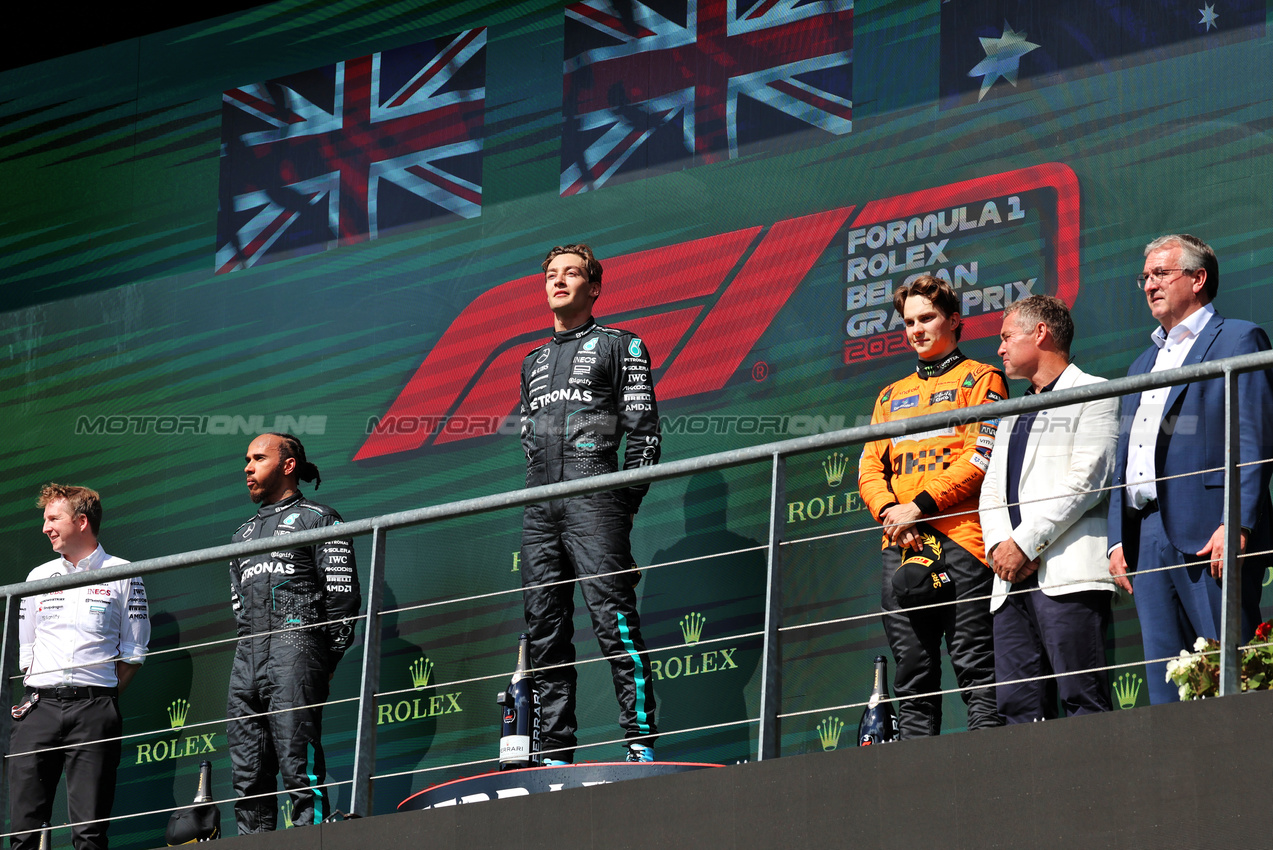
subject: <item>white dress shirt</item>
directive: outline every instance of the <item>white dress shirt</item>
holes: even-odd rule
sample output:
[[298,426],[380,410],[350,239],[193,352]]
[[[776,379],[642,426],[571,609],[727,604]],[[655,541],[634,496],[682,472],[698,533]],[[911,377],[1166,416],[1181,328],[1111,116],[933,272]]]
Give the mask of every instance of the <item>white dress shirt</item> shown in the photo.
[[[1155,454],[1158,435],[1166,403],[1171,387],[1163,387],[1155,390],[1143,392],[1131,428],[1128,449],[1125,486],[1127,505],[1139,510],[1157,499]],[[1182,366],[1198,336],[1216,311],[1209,303],[1188,316],[1167,333],[1160,326],[1150,336],[1159,349],[1151,372],[1158,372]]]
[[[36,688],[83,686],[114,687],[118,684],[115,663],[118,659],[140,665],[146,652],[150,634],[146,593],[141,578],[126,578],[72,589],[53,591],[22,598],[19,615],[19,660],[26,686]],[[28,581],[130,563],[124,560],[107,555],[99,544],[94,552],[76,564],[60,558],[37,567],[27,577]]]

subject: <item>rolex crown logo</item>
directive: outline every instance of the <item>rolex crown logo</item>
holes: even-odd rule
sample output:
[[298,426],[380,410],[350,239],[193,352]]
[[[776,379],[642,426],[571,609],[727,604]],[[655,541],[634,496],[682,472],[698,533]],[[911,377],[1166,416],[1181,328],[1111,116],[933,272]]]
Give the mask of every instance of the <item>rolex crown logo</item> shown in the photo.
[[685,642],[690,644],[697,643],[701,638],[704,625],[706,621],[702,614],[695,612],[691,612],[681,618],[680,625]]
[[848,459],[841,453],[837,451],[827,456],[822,465],[828,487],[838,487],[842,484],[848,465]]
[[178,729],[184,726],[188,716],[190,705],[188,701],[184,699],[177,699],[168,706],[167,711],[170,722],[170,728],[174,729]]
[[1114,681],[1112,688],[1120,709],[1129,709],[1135,706],[1144,680],[1138,675],[1126,671]]
[[284,822],[285,828],[292,828],[294,825],[292,820],[293,804],[290,799],[285,799],[280,806],[280,813]]
[[817,725],[817,732],[823,751],[832,751],[837,749],[841,733],[845,725],[838,717],[828,716]]
[[432,661],[426,657],[422,656],[410,664],[410,670],[413,686],[415,690],[421,690],[429,685],[434,665]]

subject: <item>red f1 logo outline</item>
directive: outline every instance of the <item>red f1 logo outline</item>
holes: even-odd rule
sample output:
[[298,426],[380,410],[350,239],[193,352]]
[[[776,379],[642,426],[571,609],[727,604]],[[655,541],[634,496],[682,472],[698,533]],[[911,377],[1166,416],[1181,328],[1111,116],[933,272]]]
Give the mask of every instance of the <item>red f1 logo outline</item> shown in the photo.
[[[658,398],[662,401],[721,390],[854,211],[855,205],[776,222],[766,230],[760,226],[606,259],[606,279],[597,320],[618,325],[645,339],[654,362]],[[541,275],[535,274],[503,283],[478,296],[450,325],[355,455],[356,462],[496,432],[496,423],[517,407],[519,366],[526,353],[545,341],[546,307]],[[1077,176],[1064,164],[1050,163],[866,203],[853,222],[871,223],[996,196],[1047,188],[1057,191],[1057,229],[1051,257],[1057,297],[1072,307],[1079,289],[1079,196]],[[965,320],[965,339],[983,338],[999,332],[1001,310]],[[402,421],[436,423],[433,427],[396,428]],[[461,432],[451,432],[443,423],[451,419],[465,424]],[[668,355],[680,346],[679,352],[669,363]]]

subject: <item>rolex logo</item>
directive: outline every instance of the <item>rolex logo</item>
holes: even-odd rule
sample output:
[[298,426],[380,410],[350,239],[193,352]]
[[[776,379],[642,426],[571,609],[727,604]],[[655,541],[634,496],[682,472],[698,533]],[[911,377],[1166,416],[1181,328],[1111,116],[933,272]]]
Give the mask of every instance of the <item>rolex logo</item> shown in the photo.
[[1138,675],[1128,672],[1121,675],[1114,682],[1112,688],[1120,709],[1129,709],[1135,707],[1144,679]]
[[410,664],[410,670],[413,686],[415,690],[420,690],[428,686],[430,681],[434,665],[433,662],[426,657],[422,656]]
[[821,721],[816,728],[823,751],[832,751],[837,749],[840,737],[845,724],[838,717],[828,716]]
[[280,812],[285,828],[292,828],[294,825],[292,820],[293,804],[290,799],[285,799],[280,806]]
[[170,728],[175,729],[182,728],[185,724],[188,716],[190,705],[188,701],[184,699],[177,699],[168,706],[167,711],[170,722]]
[[701,639],[703,629],[705,622],[705,618],[702,614],[695,612],[691,612],[681,618],[680,625],[685,643],[691,644],[696,643]]
[[838,487],[842,484],[848,465],[848,460],[843,454],[837,451],[827,456],[822,465],[828,487]]

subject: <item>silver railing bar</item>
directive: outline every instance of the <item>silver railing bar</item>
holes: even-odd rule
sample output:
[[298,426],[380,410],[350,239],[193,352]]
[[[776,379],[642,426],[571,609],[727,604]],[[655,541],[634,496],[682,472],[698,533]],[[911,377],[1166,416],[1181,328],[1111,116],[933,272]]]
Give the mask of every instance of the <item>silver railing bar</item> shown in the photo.
[[[289,548],[371,533],[376,527],[390,530],[636,485],[769,460],[773,455],[794,455],[924,431],[1118,396],[1179,384],[1224,377],[1228,372],[1239,373],[1273,368],[1273,351],[1264,351],[1040,394],[910,418],[897,422],[857,426],[836,431],[773,442],[572,481],[512,491],[355,520],[322,529],[309,530],[288,535]],[[276,538],[266,538],[158,557],[94,571],[0,586],[0,596],[20,596],[157,573],[273,551],[279,545]]]

